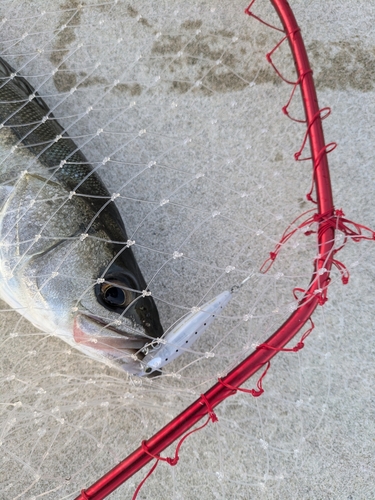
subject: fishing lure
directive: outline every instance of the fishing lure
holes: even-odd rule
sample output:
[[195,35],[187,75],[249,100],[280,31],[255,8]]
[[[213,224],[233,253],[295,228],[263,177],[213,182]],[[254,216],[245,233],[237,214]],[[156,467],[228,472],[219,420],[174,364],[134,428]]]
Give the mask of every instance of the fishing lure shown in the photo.
[[142,376],[161,373],[159,370],[179,357],[197,341],[230,301],[233,296],[232,291],[224,291],[208,302],[203,305],[196,311],[190,313],[161,339],[158,339],[148,346],[146,355],[142,361],[142,370],[138,376]]

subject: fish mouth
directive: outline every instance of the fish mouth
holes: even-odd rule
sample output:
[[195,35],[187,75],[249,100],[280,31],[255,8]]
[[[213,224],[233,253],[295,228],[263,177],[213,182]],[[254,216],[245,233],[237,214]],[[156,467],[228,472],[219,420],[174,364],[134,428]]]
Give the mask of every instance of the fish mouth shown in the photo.
[[146,335],[142,335],[141,331],[134,329],[134,334],[130,332],[125,332],[117,329],[112,326],[108,326],[108,323],[97,317],[84,314],[77,314],[74,319],[73,324],[73,337],[75,342],[81,346],[86,346],[100,351],[105,355],[109,355],[116,358],[122,358],[131,356],[133,363],[135,355],[140,360],[143,356],[140,350],[151,340]]

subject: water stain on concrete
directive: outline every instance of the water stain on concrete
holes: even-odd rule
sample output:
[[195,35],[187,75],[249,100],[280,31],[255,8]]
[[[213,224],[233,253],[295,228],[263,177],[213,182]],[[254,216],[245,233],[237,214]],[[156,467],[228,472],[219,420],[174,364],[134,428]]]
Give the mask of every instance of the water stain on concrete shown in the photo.
[[[268,67],[259,53],[259,47],[253,48],[249,54],[248,42],[240,39],[235,41],[231,32],[225,32],[220,34],[214,33],[198,33],[192,38],[190,33],[183,33],[176,35],[165,35],[156,40],[150,54],[156,57],[152,64],[159,65],[161,70],[170,74],[170,89],[179,93],[191,92],[206,95],[210,95],[216,92],[226,92],[242,90],[254,81],[258,83],[270,82],[276,84],[280,83],[272,68]],[[181,28],[187,25],[189,30],[201,25],[194,21],[182,23]]]
[[193,30],[199,29],[202,25],[202,21],[200,20],[187,20],[181,24],[181,27],[182,29]]
[[139,14],[139,13],[135,8],[130,5],[127,8],[127,15],[128,13],[129,17],[136,18]]
[[114,89],[115,92],[117,92],[129,94],[132,96],[137,96],[141,95],[142,91],[142,86],[138,83],[128,84],[120,83],[119,82]]
[[[210,96],[215,93],[224,93],[244,90],[250,83],[280,85],[282,81],[265,59],[265,55],[274,45],[273,39],[266,33],[243,35],[236,38],[235,33],[228,30],[214,31],[204,27],[200,19],[190,19],[182,23],[177,34],[166,33],[155,39],[148,57],[145,53],[143,60],[151,72],[162,72],[164,91],[182,94],[192,92],[193,94]],[[375,47],[366,48],[359,40],[324,43],[320,41],[314,41],[308,45],[307,49],[313,69],[317,89],[352,89],[367,92],[375,89]],[[76,39],[75,28],[80,24],[82,12],[80,0],[65,0],[59,26],[66,25],[65,29],[57,34],[50,60],[59,69],[54,76],[54,82],[58,91],[65,92],[74,87],[84,74],[72,71],[64,61],[69,52],[69,48]],[[142,86],[137,83],[116,85],[115,91],[134,96],[142,94]],[[153,26],[144,18],[140,17],[137,9],[128,4],[126,14],[131,18],[138,18],[140,25],[147,29]],[[104,77],[93,77],[85,78],[80,85],[86,87],[96,85],[109,85],[109,81]],[[139,28],[137,36],[142,37],[143,29]]]
[[152,26],[148,20],[146,18],[142,17],[139,19],[139,23],[146,27],[151,28]]
[[305,199],[307,198],[302,198],[301,197],[297,198],[297,200],[298,204],[301,209],[306,208],[309,204],[309,202]]
[[[78,81],[80,87],[86,87],[98,85],[109,85],[110,83],[106,78],[98,76],[93,76],[87,77],[86,72],[81,72],[77,73],[68,68],[68,64],[64,60],[69,53],[69,47],[76,39],[75,30],[81,22],[83,4],[78,0],[66,0],[61,7],[62,12],[59,25],[60,27],[65,26],[63,30],[57,34],[50,57],[50,60],[58,69],[54,76],[54,83],[57,90],[61,92],[66,92],[77,85]],[[115,91],[129,93],[133,97],[141,94],[142,87],[137,83],[132,84],[118,84]],[[138,21],[143,27],[152,28],[148,20],[140,16],[138,11],[129,4],[126,10],[128,16],[132,18],[139,17]],[[102,11],[105,6],[100,6]]]
[[103,85],[108,85],[108,82],[106,78],[98,76],[92,76],[86,77],[87,74],[84,72],[80,72],[79,75],[80,76],[82,80],[79,85],[81,87],[85,87]]
[[[83,72],[79,72],[80,82],[79,87],[103,86],[107,89],[110,83],[106,78],[98,76],[93,76],[87,77],[87,73]],[[133,96],[137,96],[141,95],[143,87],[138,83],[127,84],[123,83],[119,83],[112,88],[115,93],[124,93]]]
[[139,13],[133,6],[129,5],[128,7],[127,5],[127,13],[129,16],[130,17],[135,18],[139,17],[138,22],[143,25],[147,27],[151,28],[152,26],[147,19],[139,15]]
[[233,32],[226,30],[220,30],[216,32],[218,36],[219,35],[228,38],[233,38],[235,36],[234,32]]
[[68,91],[77,84],[77,78],[76,74],[68,69],[67,64],[63,62],[69,51],[69,45],[73,43],[76,40],[75,27],[80,24],[82,12],[80,0],[67,0],[61,7],[63,11],[60,20],[60,26],[65,26],[65,28],[57,34],[51,55],[50,56],[50,60],[58,69],[54,76],[54,83],[58,91],[64,92]]
[[[190,20],[181,24],[181,35],[166,35],[157,40],[152,47],[152,55],[161,56],[159,61],[154,61],[171,76],[170,90],[182,93],[191,92],[209,95],[215,92],[223,92],[240,91],[252,82],[259,84],[269,83],[276,85],[283,83],[269,65],[264,64],[265,53],[272,48],[272,43],[266,33],[258,33],[252,41],[242,36],[234,44],[224,38],[233,39],[234,34],[229,31],[198,33],[192,39],[190,30],[202,28],[202,21]],[[315,41],[310,43],[307,49],[314,72],[317,89],[352,89],[367,92],[375,89],[375,47],[365,47],[361,40],[345,41],[326,43]],[[178,78],[173,76],[178,73]]]
[[335,89],[339,90],[352,88],[359,91],[366,92],[373,90],[375,85],[375,47],[366,47],[359,41],[345,41],[333,42],[327,45],[317,41],[310,44],[307,48],[311,61],[314,72],[315,81],[318,89]]

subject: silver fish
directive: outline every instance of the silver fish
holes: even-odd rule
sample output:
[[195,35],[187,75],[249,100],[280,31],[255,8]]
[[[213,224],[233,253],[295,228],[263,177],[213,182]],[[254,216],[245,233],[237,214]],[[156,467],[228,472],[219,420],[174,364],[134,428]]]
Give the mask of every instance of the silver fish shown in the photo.
[[95,359],[120,367],[130,373],[138,373],[143,355],[142,348],[156,338],[162,338],[163,332],[157,308],[130,247],[123,221],[111,196],[83,154],[56,120],[46,104],[29,83],[0,57],[0,297],[43,331],[51,332]]

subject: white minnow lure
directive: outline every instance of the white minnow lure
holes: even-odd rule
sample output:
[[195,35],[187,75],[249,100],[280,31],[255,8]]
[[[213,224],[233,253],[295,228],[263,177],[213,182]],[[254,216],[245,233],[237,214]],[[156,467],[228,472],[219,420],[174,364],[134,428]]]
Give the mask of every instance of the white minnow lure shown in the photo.
[[194,343],[203,333],[214,320],[215,318],[229,302],[233,295],[231,291],[224,291],[210,301],[201,306],[197,312],[191,312],[179,323],[171,330],[167,333],[160,343],[148,352],[142,361],[142,365],[143,369],[139,376],[149,375],[155,371],[159,371],[163,367],[173,361],[184,353],[186,349],[191,347]]

